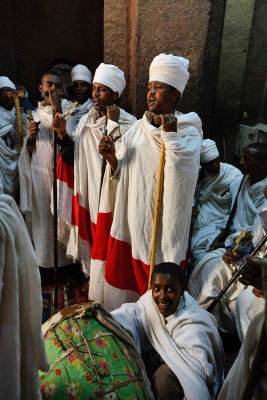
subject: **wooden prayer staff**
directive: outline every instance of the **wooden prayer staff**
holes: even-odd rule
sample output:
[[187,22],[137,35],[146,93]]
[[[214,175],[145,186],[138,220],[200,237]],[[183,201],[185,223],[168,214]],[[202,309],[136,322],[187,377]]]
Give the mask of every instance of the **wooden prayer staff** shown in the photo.
[[19,139],[19,143],[20,151],[23,145],[22,125],[21,121],[20,104],[19,98],[21,98],[25,95],[23,90],[18,90],[14,92],[9,91],[8,94],[8,96],[13,98],[14,100],[16,112],[17,123],[18,135]]
[[[247,265],[247,261],[245,261],[240,267],[230,280],[221,291],[218,295],[213,301],[207,309],[208,312],[211,312],[221,299],[228,290],[233,283],[235,282]],[[254,249],[250,254],[250,256],[253,256],[257,254],[257,253],[265,243],[267,240],[267,233],[263,238],[257,245]]]
[[155,209],[153,228],[152,241],[152,247],[150,257],[150,268],[149,275],[148,290],[150,290],[151,289],[150,282],[155,262],[155,255],[157,243],[157,237],[161,207],[163,191],[164,176],[165,154],[165,145],[163,139],[161,142],[161,149],[159,166],[158,175],[157,189]]
[[[58,278],[58,227],[57,204],[57,133],[54,129],[53,139],[54,137],[53,144],[53,203],[54,233],[53,241],[54,243],[54,311],[53,309],[55,315],[58,311],[58,299],[59,295]],[[55,117],[55,113],[53,110],[53,118]]]

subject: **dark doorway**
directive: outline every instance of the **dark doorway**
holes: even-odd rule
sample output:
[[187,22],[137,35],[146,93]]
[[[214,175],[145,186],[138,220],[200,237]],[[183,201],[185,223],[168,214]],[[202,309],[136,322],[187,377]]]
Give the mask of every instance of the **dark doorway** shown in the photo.
[[74,2],[70,0],[48,0],[44,1],[34,0],[23,1],[19,0],[2,0],[0,7],[1,22],[0,31],[1,38],[0,45],[0,75],[7,75],[17,85],[24,85],[29,93],[29,98],[35,105],[39,97],[37,89],[40,74],[58,60],[67,59],[77,63],[86,64],[93,74],[96,67],[103,59],[103,14],[104,0],[78,0]]

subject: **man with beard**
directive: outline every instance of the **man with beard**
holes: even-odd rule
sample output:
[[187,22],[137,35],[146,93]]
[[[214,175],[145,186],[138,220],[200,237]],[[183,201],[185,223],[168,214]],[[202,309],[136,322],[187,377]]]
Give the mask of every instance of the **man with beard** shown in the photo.
[[[231,189],[233,193],[233,204],[237,198],[236,208],[232,222],[226,239],[222,243],[220,239],[221,235],[214,242],[217,248],[205,254],[196,265],[190,278],[188,284],[188,292],[197,300],[201,307],[207,308],[227,283],[236,271],[237,267],[234,262],[233,247],[233,243],[245,228],[248,232],[252,232],[255,218],[262,209],[265,202],[264,189],[267,184],[267,145],[263,143],[252,143],[243,149],[241,162],[243,166],[242,170],[245,175],[244,179],[240,178],[233,182]],[[212,311],[216,317],[219,326],[222,330],[229,331],[235,330],[235,326],[234,311],[237,297],[245,287],[239,281],[235,281],[231,286],[220,302]]]
[[[201,121],[195,113],[183,114],[176,110],[176,104],[184,90],[189,77],[188,67],[189,61],[183,58],[172,55],[160,54],[151,62],[147,95],[148,110],[140,120],[136,122],[122,139],[120,150],[116,157],[114,145],[109,137],[105,136],[100,142],[99,151],[103,158],[107,159],[115,177],[119,177],[110,235],[102,230],[102,235],[94,242],[93,255],[99,263],[92,266],[89,293],[89,298],[103,302],[111,311],[126,302],[135,301],[146,292],[148,285],[150,256],[152,244],[152,234],[161,143],[163,140],[166,148],[162,207],[158,235],[158,245],[156,251],[155,264],[169,260],[185,268],[193,196],[199,169],[199,160],[202,136]],[[114,180],[106,179],[106,183],[110,188]]]
[[[67,249],[67,255],[74,260],[82,260],[84,274],[89,275],[92,244],[95,237],[100,195],[105,165],[98,151],[98,146],[103,136],[111,134],[116,143],[118,149],[120,142],[120,138],[135,122],[136,118],[117,106],[116,102],[121,95],[126,85],[124,74],[117,66],[101,63],[95,72],[92,92],[94,107],[80,121],[74,134],[75,140],[71,140],[67,134],[65,120],[58,114],[55,118],[53,124],[54,128],[58,133],[60,138],[58,142],[61,148],[61,156],[58,169],[59,198],[58,203],[59,229],[59,238],[65,245]],[[110,221],[102,221],[106,229],[110,229]]]

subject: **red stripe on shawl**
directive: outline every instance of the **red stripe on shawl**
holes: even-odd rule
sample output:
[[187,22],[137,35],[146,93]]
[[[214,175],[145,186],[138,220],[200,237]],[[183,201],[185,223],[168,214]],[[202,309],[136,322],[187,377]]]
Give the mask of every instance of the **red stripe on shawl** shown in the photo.
[[[150,266],[139,260],[132,257],[131,249],[131,245],[123,241],[114,238],[110,235],[108,244],[107,257],[105,271],[105,280],[112,286],[124,290],[131,290],[137,292],[141,297],[148,289],[148,283]],[[186,259],[180,262],[180,266],[184,272],[185,271],[186,265]]]
[[94,236],[94,241],[92,251],[92,256],[91,254],[92,259],[96,259],[104,261],[106,259],[109,236],[112,222],[112,213],[110,212],[108,213],[98,213],[97,220],[96,228]]
[[90,214],[88,210],[80,205],[79,202],[78,195],[74,196],[73,197],[73,206],[72,221],[71,223],[79,228],[79,235],[82,239],[87,241],[88,242],[92,245],[93,243],[93,239],[96,227],[96,225],[92,222],[90,218]]
[[74,170],[73,166],[67,163],[63,160],[61,156],[60,156],[58,161],[57,168],[57,179],[66,183],[69,188],[74,189]]

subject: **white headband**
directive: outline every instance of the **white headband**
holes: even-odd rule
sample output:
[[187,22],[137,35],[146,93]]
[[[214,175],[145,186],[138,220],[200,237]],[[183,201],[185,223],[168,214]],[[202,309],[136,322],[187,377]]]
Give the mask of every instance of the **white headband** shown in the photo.
[[16,86],[14,84],[8,77],[4,76],[0,76],[0,89],[5,87],[10,88],[16,90]]
[[214,141],[209,139],[206,139],[202,141],[202,146],[200,156],[200,163],[206,163],[211,161],[219,157],[219,153],[215,142]]
[[120,97],[126,85],[126,82],[124,76],[124,72],[120,70],[117,66],[114,65],[101,63],[96,70],[94,76],[93,83],[96,82],[100,83],[110,88],[113,92],[118,92]]
[[152,62],[149,69],[149,82],[154,81],[159,81],[174,87],[182,94],[184,90],[190,75],[188,71],[189,60],[182,57],[175,56],[171,54],[162,53],[155,57]]
[[87,82],[90,84],[92,84],[92,75],[90,71],[86,66],[79,64],[78,63],[71,71],[71,75],[72,83],[79,80]]

